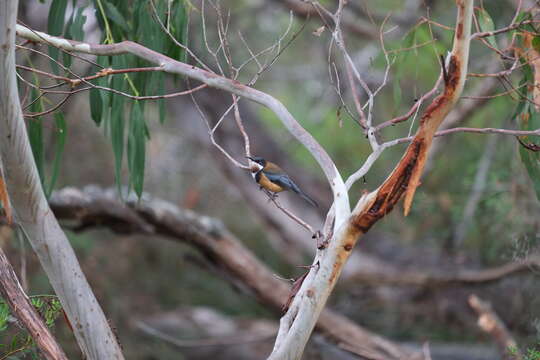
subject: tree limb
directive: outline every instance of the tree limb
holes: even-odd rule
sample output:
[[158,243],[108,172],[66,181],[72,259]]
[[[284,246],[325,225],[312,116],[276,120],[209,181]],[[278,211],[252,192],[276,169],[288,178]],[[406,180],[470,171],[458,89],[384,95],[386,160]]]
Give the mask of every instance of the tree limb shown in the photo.
[[474,269],[463,269],[452,272],[446,272],[436,269],[406,269],[384,262],[384,268],[380,271],[357,271],[346,279],[348,283],[356,282],[367,283],[375,285],[418,286],[433,287],[438,287],[459,284],[469,285],[480,284],[497,281],[511,275],[523,272],[528,272],[535,268],[540,268],[540,255],[532,255],[522,260],[509,262],[502,265],[484,269],[472,270]]
[[[279,279],[231,234],[219,220],[197,214],[188,210],[181,209],[167,202],[145,196],[140,203],[135,199],[127,199],[127,204],[120,203],[114,190],[105,190],[95,187],[87,187],[83,191],[73,188],[65,188],[52,194],[50,201],[51,206],[56,215],[61,219],[75,222],[74,229],[79,230],[100,226],[104,226],[116,232],[125,233],[159,235],[171,240],[187,243],[197,249],[214,265],[228,275],[228,279],[257,298],[261,302],[280,312],[288,296],[290,287],[287,283]],[[396,344],[357,325],[346,318],[330,310],[324,310],[321,315],[316,328],[333,342],[353,353],[367,357],[394,360],[411,358],[412,353]]]
[[188,64],[180,62],[133,42],[129,41],[105,45],[84,43],[52,36],[42,32],[38,32],[21,25],[16,25],[17,35],[30,40],[51,45],[69,51],[97,55],[111,55],[131,54],[161,67],[162,71],[173,74],[179,74],[204,83],[211,87],[223,90],[263,105],[272,110],[286,128],[298,141],[304,145],[320,165],[332,189],[337,212],[340,218],[346,218],[350,213],[350,208],[347,192],[342,178],[333,161],[324,149],[296,120],[283,104],[275,98],[265,93],[238,82]]
[[16,219],[27,236],[43,267],[73,327],[75,336],[80,347],[87,359],[95,360],[110,359],[123,359],[123,355],[106,319],[81,269],[71,245],[56,220],[47,203],[35,164],[27,135],[17,90],[15,59],[15,36],[18,1],[14,0],[0,1],[0,152],[5,180]]
[[456,0],[458,9],[454,47],[449,59],[448,74],[444,92],[433,101],[423,114],[418,132],[402,158],[392,173],[378,189],[362,197],[353,211],[353,216],[336,231],[327,248],[318,253],[310,271],[286,315],[281,319],[280,328],[273,352],[269,359],[273,360],[292,359],[299,359],[316,321],[337,281],[344,265],[359,237],[367,232],[373,224],[390,212],[403,195],[405,195],[405,214],[409,211],[415,191],[419,185],[419,181],[433,137],[438,127],[460,97],[466,77],[468,60],[473,4],[473,0]]

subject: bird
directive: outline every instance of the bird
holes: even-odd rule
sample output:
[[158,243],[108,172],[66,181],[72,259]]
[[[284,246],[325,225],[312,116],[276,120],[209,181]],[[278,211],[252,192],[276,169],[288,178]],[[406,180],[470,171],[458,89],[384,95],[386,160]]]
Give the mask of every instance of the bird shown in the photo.
[[252,157],[248,156],[248,158],[256,165],[251,168],[253,179],[259,184],[260,188],[265,190],[271,194],[271,196],[276,197],[279,192],[290,190],[297,194],[313,206],[318,208],[318,204],[298,187],[286,173],[277,165],[261,157],[256,156]]

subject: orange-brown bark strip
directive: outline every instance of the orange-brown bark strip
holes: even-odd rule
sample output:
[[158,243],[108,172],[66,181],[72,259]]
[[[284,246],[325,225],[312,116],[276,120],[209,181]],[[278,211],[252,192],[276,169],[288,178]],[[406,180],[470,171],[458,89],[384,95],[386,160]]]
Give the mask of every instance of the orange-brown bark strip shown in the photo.
[[400,161],[394,170],[376,192],[376,195],[371,202],[365,205],[362,210],[351,218],[351,224],[360,235],[367,232],[374,223],[391,211],[404,193],[404,212],[406,216],[410,210],[416,189],[420,184],[420,178],[427,159],[427,154],[431,146],[433,138],[438,128],[459,98],[464,84],[468,57],[468,43],[470,39],[470,25],[465,29],[464,27],[467,21],[465,0],[457,0],[458,18],[454,40],[454,47],[446,71],[444,92],[433,100],[423,113],[417,133]]
[[[421,118],[419,129],[402,158],[390,175],[379,188],[363,196],[358,202],[352,214],[343,226],[339,226],[324,253],[317,254],[316,260],[320,267],[309,274],[291,305],[290,313],[295,315],[286,314],[280,324],[280,330],[272,353],[268,360],[300,359],[305,346],[317,319],[333,289],[348,257],[360,236],[368,231],[372,225],[391,211],[404,194],[405,196],[405,213],[408,213],[426,161],[428,151],[436,131],[459,97],[463,88],[467,67],[469,50],[473,0],[456,0],[458,11],[456,27],[461,30],[456,31],[452,53],[449,61],[443,94],[434,99]],[[309,297],[308,290],[312,290]]]
[[415,137],[407,149],[404,155],[392,173],[380,187],[375,198],[372,203],[365,207],[364,211],[351,219],[351,224],[361,233],[366,233],[374,223],[391,211],[405,193],[404,207],[405,215],[409,212],[416,189],[420,184],[420,178],[427,159],[427,155],[436,131],[451,109],[452,105],[456,98],[456,92],[462,77],[460,59],[453,54],[450,58],[444,92],[433,100],[433,101],[426,109],[420,120],[420,127]]
[[3,175],[0,170],[0,202],[4,210],[8,223],[9,224],[13,223],[12,222],[12,213],[10,204],[9,200],[9,196],[7,191],[5,182],[3,176]]
[[424,138],[415,138],[408,148],[402,159],[394,171],[379,189],[376,197],[365,209],[362,213],[356,216],[351,219],[351,225],[360,232],[358,235],[366,233],[371,227],[376,222],[390,212],[407,189],[414,170],[417,166],[419,158],[423,152]]

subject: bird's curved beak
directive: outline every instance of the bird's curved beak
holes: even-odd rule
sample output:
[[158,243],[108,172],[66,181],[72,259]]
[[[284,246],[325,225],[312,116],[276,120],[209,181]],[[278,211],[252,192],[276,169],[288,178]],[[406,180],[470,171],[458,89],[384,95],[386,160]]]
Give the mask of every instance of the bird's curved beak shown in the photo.
[[252,161],[254,161],[252,157],[248,156],[245,157],[249,159]]

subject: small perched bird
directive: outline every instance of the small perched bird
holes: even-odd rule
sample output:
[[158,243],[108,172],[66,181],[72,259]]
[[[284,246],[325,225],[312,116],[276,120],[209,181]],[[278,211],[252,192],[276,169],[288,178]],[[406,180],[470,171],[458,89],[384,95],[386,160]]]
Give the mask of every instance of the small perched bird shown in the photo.
[[252,170],[252,175],[255,180],[260,186],[261,188],[266,190],[275,196],[278,193],[283,191],[290,190],[299,195],[313,206],[318,207],[318,204],[300,189],[280,167],[275,164],[260,157],[247,157],[256,165]]

